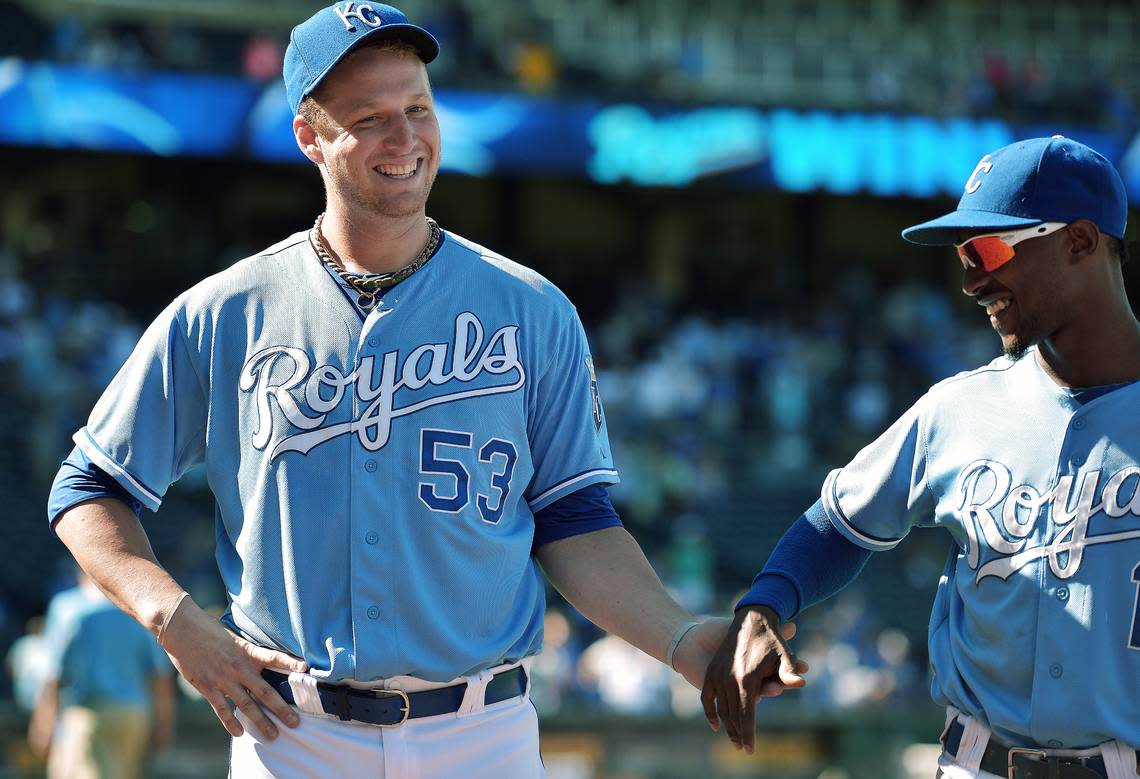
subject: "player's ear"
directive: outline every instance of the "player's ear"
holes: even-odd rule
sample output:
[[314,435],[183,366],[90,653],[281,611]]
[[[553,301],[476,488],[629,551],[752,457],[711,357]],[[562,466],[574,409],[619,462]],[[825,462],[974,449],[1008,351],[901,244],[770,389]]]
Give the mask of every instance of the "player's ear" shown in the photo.
[[1072,222],[1067,229],[1069,240],[1069,250],[1070,258],[1075,262],[1082,260],[1095,254],[1100,243],[1100,233],[1095,224],[1088,220],[1082,219]]
[[325,162],[318,132],[299,114],[293,118],[293,130],[296,142],[304,155],[315,164],[320,165]]

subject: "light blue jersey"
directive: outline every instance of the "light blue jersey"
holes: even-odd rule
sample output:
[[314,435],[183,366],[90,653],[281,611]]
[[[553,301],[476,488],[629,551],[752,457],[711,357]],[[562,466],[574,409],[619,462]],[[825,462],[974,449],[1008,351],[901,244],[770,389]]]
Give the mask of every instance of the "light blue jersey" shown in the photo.
[[536,653],[541,648],[544,587],[531,551],[535,512],[583,486],[617,482],[586,337],[572,304],[539,274],[449,233],[428,264],[388,292],[367,317],[318,259],[303,232],[201,283],[182,295],[152,324],[75,439],[84,453],[151,509],[157,509],[168,486],[190,467],[203,461],[217,504],[217,561],[231,601],[223,621],[253,642],[300,656],[323,678],[372,680],[404,674],[441,682]]
[[1035,348],[1017,362],[1004,358],[937,384],[885,433],[824,482],[823,501],[833,525],[851,541],[872,551],[892,548],[915,526],[944,526],[958,543],[938,587],[929,633],[933,697],[980,719],[1008,743],[1076,747],[1114,739],[1140,746],[1140,450],[1140,381],[1081,404],[1042,372]]
[[94,588],[78,587],[59,593],[50,602],[45,621],[45,643],[51,651],[49,676],[59,680],[62,704],[93,707],[107,705],[149,708],[151,700],[151,683],[154,676],[173,673],[173,667],[154,637]]

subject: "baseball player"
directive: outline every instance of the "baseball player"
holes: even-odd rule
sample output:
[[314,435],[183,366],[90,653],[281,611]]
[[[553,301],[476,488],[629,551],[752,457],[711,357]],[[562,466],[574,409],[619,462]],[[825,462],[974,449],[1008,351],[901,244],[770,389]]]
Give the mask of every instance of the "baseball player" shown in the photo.
[[77,586],[54,595],[48,607],[45,634],[50,671],[29,723],[28,742],[34,754],[48,754],[47,773],[48,779],[136,779],[143,776],[149,745],[160,751],[170,744],[174,730],[174,679],[171,664],[150,635],[108,601],[89,579],[80,572]]
[[804,685],[789,645],[774,632],[780,622],[841,589],[855,577],[871,552],[891,549],[915,526],[945,528],[954,540],[936,596],[928,634],[933,698],[947,710],[939,777],[1092,778],[1136,777],[1140,743],[1140,425],[1140,326],[1130,307],[1122,281],[1127,202],[1122,180],[1107,159],[1084,145],[1056,136],[1017,142],[984,156],[968,177],[957,211],[903,231],[903,238],[924,245],[954,245],[964,268],[963,291],[984,309],[1005,353],[987,365],[937,383],[879,438],[826,478],[821,499],[791,526],[737,608],[736,618],[709,668],[701,699],[713,730],[722,724],[737,747],[753,750],[755,690],[766,680],[792,687]]
[[[603,486],[618,481],[587,342],[573,305],[542,276],[442,228],[426,217],[425,204],[440,163],[441,139],[425,65],[439,53],[437,40],[390,5],[341,1],[319,11],[293,30],[283,69],[297,145],[322,174],[327,206],[315,224],[191,288],[158,316],[96,406],[55,482],[49,508],[55,532],[113,601],[151,631],[233,737],[230,773],[236,777],[540,777],[536,713],[528,698],[528,660],[541,649],[545,574],[588,618],[680,671],[698,686],[729,621],[696,621],[670,598],[617,516]],[[140,505],[157,511],[167,487],[196,463],[203,463],[216,501],[217,562],[230,599],[221,623],[205,614],[156,561],[136,516]]]

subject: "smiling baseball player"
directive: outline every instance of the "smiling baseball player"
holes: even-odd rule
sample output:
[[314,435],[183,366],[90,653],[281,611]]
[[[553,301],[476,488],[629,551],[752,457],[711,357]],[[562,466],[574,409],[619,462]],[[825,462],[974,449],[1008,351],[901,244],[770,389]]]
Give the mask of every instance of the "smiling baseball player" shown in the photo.
[[[528,699],[528,659],[541,649],[544,587],[538,567],[588,617],[699,683],[728,620],[696,622],[669,597],[614,511],[603,486],[617,481],[587,341],[573,305],[542,276],[439,227],[426,216],[426,201],[439,166],[442,143],[425,65],[439,52],[436,40],[389,5],[343,2],[319,11],[293,30],[283,69],[298,148],[321,172],[328,201],[315,224],[189,289],[157,318],[94,409],[54,485],[48,512],[58,535],[114,602],[150,629],[234,737],[230,773],[236,777],[531,777],[542,775],[535,712]],[[167,486],[196,463],[203,463],[217,504],[217,562],[230,599],[222,624],[205,614],[155,560],[132,507],[158,509]]]
[[1120,177],[1103,155],[1060,136],[1018,142],[985,156],[969,177],[956,212],[903,231],[904,238],[923,245],[955,245],[964,269],[963,291],[983,308],[1006,353],[987,366],[941,381],[848,465],[829,474],[818,502],[788,530],[739,606],[728,636],[710,666],[702,696],[711,726],[723,725],[737,746],[753,749],[755,690],[767,680],[802,687],[790,647],[773,632],[780,621],[838,591],[854,578],[871,552],[892,549],[914,527],[943,527],[954,541],[936,597],[928,635],[933,698],[948,709],[939,776],[1024,779],[1135,778],[1140,744],[1140,504],[1140,326],[1127,300],[1121,273],[1128,202]]

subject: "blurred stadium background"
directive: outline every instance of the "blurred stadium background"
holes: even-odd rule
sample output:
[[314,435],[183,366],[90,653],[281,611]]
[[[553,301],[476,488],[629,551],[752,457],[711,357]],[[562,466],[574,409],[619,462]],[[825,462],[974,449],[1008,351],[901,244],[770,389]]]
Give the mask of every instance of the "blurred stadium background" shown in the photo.
[[[999,346],[982,315],[957,292],[960,273],[951,255],[905,245],[898,230],[948,208],[980,155],[1016,138],[1062,133],[1095,146],[1116,162],[1134,199],[1140,197],[1137,88],[1140,11],[1126,0],[652,0],[407,0],[399,5],[440,37],[445,53],[431,69],[444,132],[444,167],[428,210],[441,224],[541,271],[576,300],[590,336],[623,484],[612,492],[624,518],[672,589],[695,611],[726,613],[788,523],[816,498],[822,477],[877,434],[933,381],[991,359]],[[0,3],[0,372],[0,489],[7,507],[0,529],[0,648],[5,652],[71,577],[62,547],[45,528],[44,496],[71,436],[150,318],[193,281],[311,224],[323,201],[319,179],[294,148],[279,73],[288,29],[320,5],[294,0],[41,0]],[[740,756],[702,724],[696,696],[650,660],[599,634],[552,593],[545,653],[536,665],[535,700],[543,714],[545,756],[551,779],[665,779],[720,776],[847,779],[929,776],[942,715],[926,697],[925,621],[950,538],[931,530],[874,559],[857,585],[800,618],[799,652],[813,665],[807,689],[761,706],[758,755]],[[160,514],[143,516],[159,556],[202,604],[224,602],[214,570],[211,500],[200,476],[176,486]],[[227,741],[205,704],[183,697],[177,745],[153,763],[152,778],[224,777]],[[0,777],[42,776],[23,743],[26,714],[20,703],[33,670],[8,666],[0,677]]]

